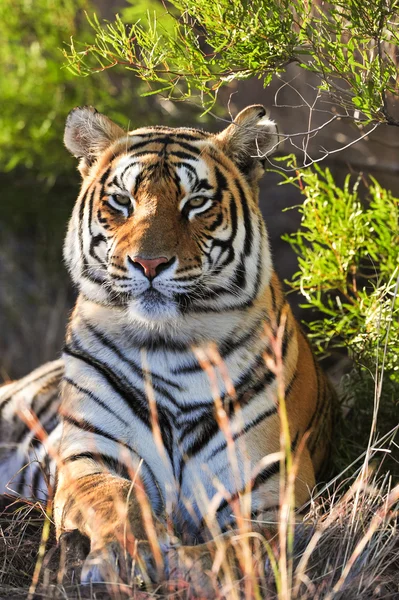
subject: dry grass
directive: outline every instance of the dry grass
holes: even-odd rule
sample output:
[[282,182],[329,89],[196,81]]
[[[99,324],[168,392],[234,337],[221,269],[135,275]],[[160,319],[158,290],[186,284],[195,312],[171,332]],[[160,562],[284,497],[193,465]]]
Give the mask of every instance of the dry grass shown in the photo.
[[[296,525],[292,558],[293,566],[288,599],[338,600],[399,599],[399,532],[395,506],[399,498],[399,488],[390,491],[389,477],[363,482],[359,476],[342,496],[338,485],[330,489],[329,498],[312,503],[311,510],[306,523]],[[0,518],[2,541],[0,552],[1,569],[0,578],[0,598],[27,598],[36,566],[42,531],[46,518],[43,509],[37,505],[18,503],[4,508]],[[180,598],[190,600],[201,597],[182,582],[171,582],[160,588],[143,591],[133,586],[117,586],[107,589],[96,586],[92,588],[78,585],[81,560],[88,548],[84,546],[84,539],[75,538],[75,556],[66,564],[55,549],[55,538],[52,530],[47,545],[48,554],[41,567],[41,572],[34,598],[64,598],[70,600],[82,598],[111,598],[116,600],[120,598]],[[258,592],[252,596],[269,600],[282,598],[270,561],[265,558],[265,574],[258,580],[259,586]],[[215,598],[250,598],[244,594],[246,577],[254,566],[246,564],[234,590],[215,587]],[[268,544],[279,567],[279,539],[265,541],[271,536],[265,536],[264,543]],[[61,567],[67,574],[63,582],[57,582],[57,571]],[[181,588],[172,592],[173,587]]]

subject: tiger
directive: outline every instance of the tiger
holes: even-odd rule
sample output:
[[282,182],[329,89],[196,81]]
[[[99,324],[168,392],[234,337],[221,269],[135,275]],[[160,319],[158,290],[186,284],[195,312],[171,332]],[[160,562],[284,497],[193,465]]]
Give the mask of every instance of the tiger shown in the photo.
[[[306,336],[292,314],[274,269],[266,226],[258,205],[259,183],[268,157],[278,142],[278,130],[262,105],[252,105],[244,109],[218,134],[187,127],[150,126],[128,132],[92,107],[77,107],[67,116],[64,145],[79,161],[82,186],[69,223],[64,246],[64,259],[79,294],[67,328],[62,358],[0,389],[1,443],[5,454],[0,473],[3,488],[19,468],[11,486],[19,495],[46,498],[49,487],[55,486],[54,515],[57,538],[76,530],[90,539],[90,550],[80,575],[83,583],[105,582],[111,571],[124,580],[135,556],[135,573],[145,571],[154,582],[170,576],[171,557],[184,557],[187,565],[200,561],[202,574],[211,570],[218,549],[214,525],[228,546],[237,529],[233,503],[247,506],[251,521],[275,524],[281,500],[281,478],[287,458],[282,456],[280,419],[283,404],[289,431],[288,447],[297,464],[294,505],[298,509],[307,502],[318,476],[329,460],[333,423],[334,391],[317,363]],[[24,410],[37,415],[35,426],[17,418]],[[25,456],[29,467],[20,468]]]

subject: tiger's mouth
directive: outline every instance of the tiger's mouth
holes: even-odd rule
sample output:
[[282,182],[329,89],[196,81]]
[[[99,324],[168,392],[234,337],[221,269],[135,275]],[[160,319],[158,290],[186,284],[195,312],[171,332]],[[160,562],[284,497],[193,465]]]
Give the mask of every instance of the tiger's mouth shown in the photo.
[[131,299],[128,303],[129,311],[133,318],[149,323],[162,321],[171,319],[175,319],[178,313],[178,307],[174,299],[170,298],[151,286],[146,290]]
[[140,294],[138,298],[141,303],[147,312],[151,312],[151,310],[159,308],[160,305],[165,305],[167,302],[167,298],[159,291],[152,287],[151,287],[146,290]]

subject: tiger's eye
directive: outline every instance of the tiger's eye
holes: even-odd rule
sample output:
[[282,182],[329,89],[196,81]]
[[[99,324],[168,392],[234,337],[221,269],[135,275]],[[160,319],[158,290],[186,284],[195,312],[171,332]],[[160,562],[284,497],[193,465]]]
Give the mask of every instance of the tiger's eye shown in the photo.
[[128,206],[131,202],[130,197],[120,194],[114,194],[112,197],[114,201],[118,204],[122,206]]
[[207,202],[208,198],[201,197],[197,197],[189,200],[188,205],[189,203],[190,208],[197,208],[202,206]]

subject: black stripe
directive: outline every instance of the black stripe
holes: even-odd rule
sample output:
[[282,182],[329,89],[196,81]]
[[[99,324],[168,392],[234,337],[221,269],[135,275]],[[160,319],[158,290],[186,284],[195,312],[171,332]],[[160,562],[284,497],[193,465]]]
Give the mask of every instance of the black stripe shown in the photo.
[[[32,411],[40,421],[40,418],[43,414],[48,408],[55,400],[59,400],[60,402],[60,396],[59,383],[56,390],[56,391],[51,394],[50,396],[42,406],[37,411],[36,409],[34,401],[37,395],[36,393],[33,399],[31,407],[32,407]],[[47,392],[43,392],[43,393],[39,395],[42,395]],[[48,383],[52,383],[51,381]]]
[[36,468],[36,470],[32,479],[32,485],[31,483],[32,491],[32,496],[37,499],[38,493],[38,488],[41,476],[42,476],[42,465],[39,463],[37,463]]
[[270,288],[272,303],[272,307],[273,315],[275,315],[276,311],[276,294],[275,294],[273,278],[271,278],[270,284]]
[[91,228],[92,222],[93,208],[94,200],[95,188],[93,188],[93,192],[90,196],[89,203],[88,224],[89,235],[91,239],[92,237],[92,226]]
[[88,459],[92,460],[97,463],[101,463],[105,466],[111,471],[117,475],[122,477],[128,480],[132,480],[131,479],[128,468],[122,463],[113,457],[101,453],[85,452],[80,453],[72,455],[63,460],[63,463],[66,464],[70,462],[75,462],[82,459]]
[[174,150],[169,152],[168,153],[168,159],[176,157],[181,159],[184,160],[197,160],[197,155],[193,156],[186,152]]
[[100,428],[95,426],[84,419],[76,419],[72,416],[65,413],[66,414],[62,414],[62,420],[76,427],[77,428],[100,436],[126,448],[132,452],[133,454],[137,454],[133,448],[128,444],[122,440],[118,440],[116,437]]
[[[155,134],[163,133],[166,135],[170,135],[190,141],[198,141],[205,138],[209,138],[209,133],[197,128],[172,128],[165,126],[159,125],[155,125],[146,127],[146,131],[142,133],[131,132],[132,137],[149,138]],[[193,132],[193,134],[188,133],[186,131]]]
[[237,288],[244,290],[246,288],[247,280],[246,276],[245,259],[244,254],[242,253],[238,264],[235,269],[235,272],[232,280],[232,284]]
[[184,132],[184,133],[180,132],[178,128],[176,135],[178,140],[183,139],[189,141],[202,141],[205,137],[205,139],[209,137],[208,133],[204,131],[196,129],[191,129],[196,132],[197,136],[195,135],[191,135]]
[[111,434],[106,432],[100,428],[94,426],[88,422],[83,419],[78,420],[71,416],[66,414],[63,415],[63,420],[79,429],[98,435],[113,442],[126,448],[133,454],[138,457],[148,472],[152,481],[152,483],[155,489],[159,489],[157,484],[157,480],[154,473],[148,464],[143,458],[139,456],[135,449],[125,442],[121,440],[119,440]]
[[[142,402],[142,392],[124,378],[124,382],[128,384],[128,387],[122,385],[121,381],[121,377],[116,377],[110,369],[108,365],[99,361],[91,356],[85,353],[76,340],[73,343],[77,351],[70,346],[64,346],[64,353],[84,362],[102,375],[113,390],[121,397],[136,416],[146,425],[150,428],[149,413],[148,409],[139,411],[134,410],[133,407],[143,409]],[[106,405],[98,398],[88,390],[87,392],[84,390],[91,398],[100,404],[105,408]],[[73,383],[78,389],[78,385]]]
[[296,368],[292,377],[285,389],[285,398],[287,398],[291,392],[294,384],[296,380],[298,372],[298,369]]
[[176,167],[185,168],[189,173],[189,174],[193,175],[195,180],[198,181],[198,174],[195,168],[195,167],[188,163],[178,161],[173,163],[173,167],[178,168]]
[[[47,401],[43,404],[38,412],[35,412],[32,402],[32,411],[36,416],[37,419],[41,422],[43,414],[50,406],[54,401],[59,400],[59,390],[58,390],[50,396]],[[15,442],[17,444],[21,443],[24,437],[31,432],[31,430],[26,424],[20,434],[16,437]],[[58,405],[57,408],[56,414],[58,411]],[[34,398],[37,396],[35,394]]]
[[[138,376],[140,380],[144,380],[144,374],[143,369],[130,359],[128,359],[112,341],[111,339],[102,332],[99,332],[97,328],[87,321],[83,319],[84,324],[93,336],[105,347],[113,351],[116,356],[125,364]],[[164,387],[160,386],[158,382],[163,383],[178,391],[183,391],[183,389],[180,385],[169,379],[157,374],[151,373],[151,380],[153,389],[162,395],[172,403],[176,407],[180,408],[180,406],[175,399],[173,395],[168,392]]]
[[[267,317],[262,316],[262,318],[252,327],[250,331],[241,336],[240,336],[242,328],[233,331],[230,337],[229,337],[223,341],[218,349],[218,352],[220,356],[224,361],[236,350],[248,344],[251,340],[259,331],[264,320],[268,320]],[[176,375],[201,372],[203,370],[196,360],[190,365],[174,368],[171,372]]]
[[[169,144],[175,144],[180,146],[186,150],[198,156],[201,154],[202,150],[196,146],[194,146],[181,140],[182,139],[176,139],[170,138],[170,141],[166,142]],[[173,155],[175,151],[172,151],[167,153],[172,156],[174,156]],[[192,159],[192,157],[189,158]]]
[[295,332],[296,331],[295,326],[293,326],[289,329],[286,327],[284,331],[282,345],[282,357],[285,358],[287,353],[290,342],[291,342]]
[[[261,391],[270,385],[275,379],[275,374],[266,367],[263,355],[256,357],[247,370],[243,373],[235,384],[236,399],[230,399],[226,409],[228,416],[231,417],[234,413],[234,407],[237,402],[240,407],[248,405],[252,399],[254,397]],[[224,396],[222,401],[225,401]]]
[[[89,265],[86,254],[84,250],[84,214],[86,203],[87,194],[88,190],[87,189],[83,197],[79,212],[79,241],[82,263],[83,269],[81,273],[82,277],[98,285],[102,285],[105,280],[98,277],[93,273],[93,268]],[[94,186],[90,195],[89,204],[88,227],[89,236],[92,237],[91,228],[91,224],[93,204],[96,191]],[[89,255],[91,250],[91,244],[89,250]]]
[[211,225],[207,225],[207,231],[212,232],[213,232],[219,227],[222,225],[224,217],[223,211],[221,210],[217,215],[214,221]]
[[[277,412],[277,407],[275,406],[266,410],[261,413],[254,419],[246,424],[240,432],[236,432],[233,436],[233,440],[235,441],[244,435],[249,431],[254,428],[266,419],[276,414]],[[212,452],[207,458],[207,462],[208,462],[221,452],[226,449],[227,445],[227,441],[225,441],[212,451]]]
[[[77,349],[77,351],[69,346],[64,349],[66,353],[84,362],[94,369],[100,372],[110,386],[123,400],[137,418],[139,418],[148,429],[152,430],[152,425],[149,411],[148,400],[145,395],[119,372],[118,376],[115,376],[108,365],[85,353],[76,339],[72,342]],[[173,465],[172,432],[170,422],[166,415],[169,411],[164,407],[157,407],[158,416],[163,442]]]
[[191,415],[192,412],[198,410],[203,410],[205,414],[209,414],[209,411],[213,412],[214,406],[214,401],[215,400],[211,399],[206,401],[195,401],[191,403],[183,403],[179,409],[183,416],[184,415],[183,421],[181,426],[187,425],[187,415],[192,417],[192,420],[199,421],[197,420],[202,416],[197,414],[195,415]]
[[[262,255],[260,251],[258,255],[256,271],[256,278],[253,292],[248,299],[237,303],[228,309],[226,307],[210,306],[204,306],[197,303],[195,306],[196,314],[206,314],[210,313],[214,314],[225,313],[229,310],[246,310],[252,306],[254,300],[258,295],[261,283],[261,277]],[[205,300],[216,299],[223,295],[230,295],[226,288],[220,286],[218,287],[215,286],[211,288],[205,288],[200,300],[203,301]],[[186,301],[185,297],[177,300],[183,304],[185,300],[189,307],[193,302],[190,303]],[[215,245],[224,246],[220,241],[216,240]]]
[[199,192],[203,190],[208,190],[206,191],[212,190],[212,187],[207,180],[202,178],[203,179],[199,179],[194,186],[192,191],[195,192]]
[[[81,386],[74,381],[68,377],[64,377],[64,381],[73,387],[81,393],[87,396],[94,402],[100,406],[124,425],[127,426],[130,424],[122,418],[109,406],[90,390]],[[77,353],[75,353],[67,348],[63,351],[67,354],[85,362],[91,366],[93,366],[92,364],[85,360],[82,356]]]
[[11,395],[2,400],[0,407],[0,417],[1,419],[2,412],[8,403],[12,400],[14,396],[25,388],[38,381],[52,374],[58,373],[62,375],[64,369],[63,365],[62,365],[44,373],[34,378],[24,382],[19,386],[13,389]]
[[[258,473],[256,477],[251,480],[250,488],[252,493],[253,492],[272,477],[280,473],[280,459],[268,465]],[[247,492],[246,488],[243,490],[237,491],[228,498],[230,499],[224,499],[220,504],[216,512],[217,513],[224,509],[233,501],[238,498],[242,494]],[[299,436],[299,432],[298,431],[295,437],[291,444],[291,454],[295,451],[297,444]],[[268,506],[263,510],[269,510]],[[259,513],[263,509],[258,509]]]
[[51,485],[51,463],[55,468],[55,464],[54,460],[52,460],[48,454],[45,454],[42,460],[42,471],[44,483],[48,491]]
[[[130,146],[127,151],[134,153],[134,157],[138,155],[137,150],[138,150],[152,144],[161,144],[166,146],[176,144],[198,156],[202,151],[198,148],[191,145],[180,139],[173,139],[170,135],[166,134],[163,136],[161,136],[144,140]],[[149,149],[148,153],[157,153]],[[192,158],[190,155],[190,159]]]
[[27,471],[30,467],[29,464],[24,464],[20,471],[20,477],[16,490],[17,494],[22,495],[23,495],[23,492],[25,485],[27,475]]
[[[262,272],[261,268],[262,264],[262,255],[260,251],[259,251],[257,260],[256,275],[255,283],[253,292],[248,299],[238,303],[234,305],[231,310],[245,310],[249,308],[253,305],[254,300],[258,295],[261,283],[261,278]],[[197,312],[202,312],[206,314],[208,312],[218,314],[216,313],[226,312],[226,307],[208,307],[204,308],[202,307],[197,310]],[[213,288],[213,290],[217,292],[215,296],[220,296],[227,291],[223,288]]]
[[[236,396],[235,400],[226,398],[226,394],[221,395],[221,401],[226,407],[226,411],[229,417],[233,416],[236,404],[241,407],[248,405],[251,400],[263,389],[275,379],[275,375],[265,367],[263,357],[258,357],[247,371],[241,376],[239,381],[235,384]],[[186,437],[198,428],[202,428],[198,435],[197,439],[186,449],[185,453],[189,458],[194,456],[199,453],[220,430],[217,420],[213,413],[212,420],[205,422],[196,420],[183,430],[178,441],[182,443]],[[257,370],[262,365],[264,372],[261,378]]]
[[91,257],[98,261],[101,265],[105,267],[104,263],[98,257],[95,252],[95,248],[103,242],[106,242],[106,237],[102,234],[97,234],[96,236],[92,236],[90,243],[89,253]]
[[[78,236],[79,242],[80,254],[82,261],[84,267],[85,265],[85,260],[83,240],[83,229],[84,213],[86,202],[87,197],[91,186],[89,186],[85,191],[82,196],[80,202],[78,217]],[[93,187],[92,193],[92,197],[94,195],[95,189]]]
[[228,184],[227,179],[220,169],[216,166],[215,167],[215,173],[216,185],[218,197],[220,200],[222,197],[222,192],[228,190]]
[[111,171],[111,166],[109,166],[103,174],[100,179],[100,183],[103,187],[105,185],[107,178],[108,178]]
[[238,190],[242,207],[243,213],[245,230],[246,232],[244,244],[244,253],[247,257],[251,252],[253,240],[252,220],[246,197],[243,189],[239,181],[240,180],[233,180]]
[[251,485],[251,491],[253,492],[272,477],[275,475],[279,474],[280,470],[280,461],[276,461],[263,469],[260,472],[254,479]]
[[[280,461],[276,461],[264,468],[253,480],[250,487],[251,491],[255,491],[258,487],[272,477],[276,475],[280,472]],[[215,513],[219,513],[225,509],[241,495],[247,491],[247,489],[237,491],[237,492],[233,494],[227,499],[223,499]]]

